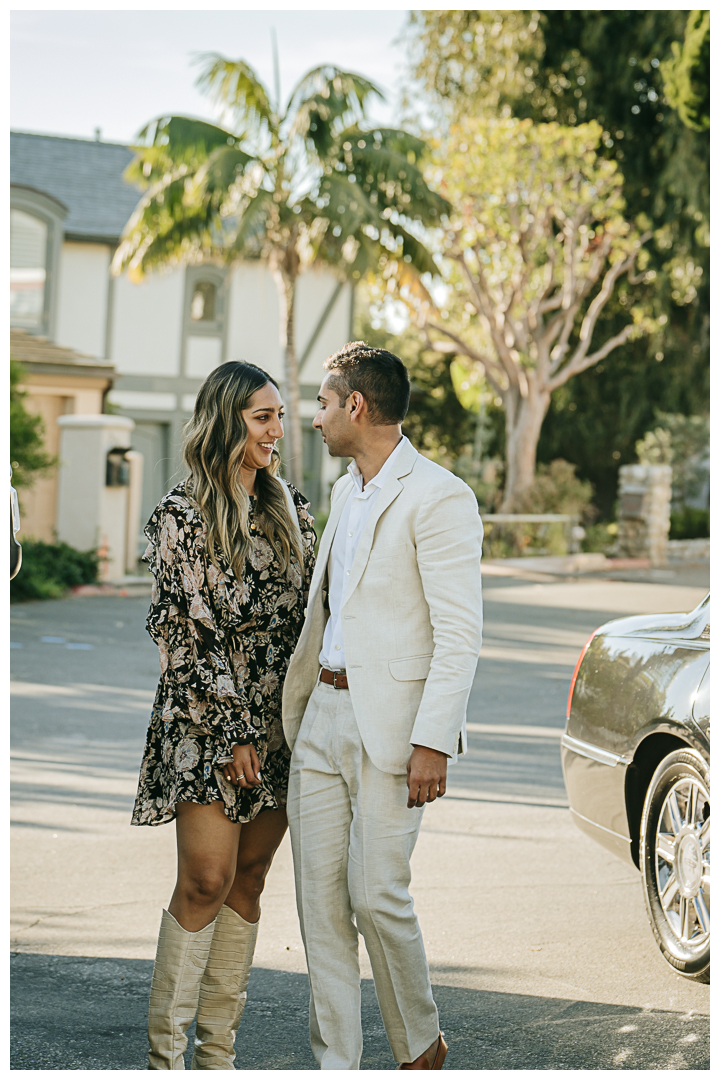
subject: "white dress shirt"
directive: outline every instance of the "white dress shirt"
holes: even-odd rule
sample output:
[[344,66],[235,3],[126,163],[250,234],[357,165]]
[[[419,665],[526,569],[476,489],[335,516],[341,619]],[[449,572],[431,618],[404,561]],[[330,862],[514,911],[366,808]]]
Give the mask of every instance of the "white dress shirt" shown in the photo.
[[346,667],[342,629],[341,612],[356,550],[378,494],[385,482],[395,460],[408,439],[404,435],[376,476],[369,480],[363,490],[363,477],[354,459],[347,468],[353,481],[355,490],[349,495],[343,509],[334,537],[328,563],[329,586],[328,591],[330,615],[326,624],[319,661],[322,666],[330,670],[342,670]]

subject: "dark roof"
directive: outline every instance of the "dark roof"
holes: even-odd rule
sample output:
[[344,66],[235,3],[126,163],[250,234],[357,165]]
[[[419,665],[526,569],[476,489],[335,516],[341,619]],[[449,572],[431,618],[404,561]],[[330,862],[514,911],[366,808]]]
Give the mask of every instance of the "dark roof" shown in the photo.
[[83,376],[111,378],[116,371],[112,362],[88,356],[66,347],[59,346],[45,337],[33,335],[24,330],[12,328],[10,334],[10,356],[25,365],[27,369],[49,374],[70,373]]
[[10,172],[11,184],[33,189],[57,199],[69,209],[63,224],[65,235],[70,238],[116,241],[140,199],[140,191],[123,180],[122,173],[134,155],[129,147],[120,144],[17,132],[11,132]]

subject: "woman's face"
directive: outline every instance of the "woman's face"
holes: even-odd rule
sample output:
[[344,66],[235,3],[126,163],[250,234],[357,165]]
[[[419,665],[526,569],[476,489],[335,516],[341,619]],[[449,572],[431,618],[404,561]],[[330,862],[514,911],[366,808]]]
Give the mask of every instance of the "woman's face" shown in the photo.
[[284,407],[278,389],[269,381],[252,395],[245,410],[241,413],[247,428],[248,436],[242,468],[254,470],[266,468],[270,464],[276,441],[283,437],[283,421]]

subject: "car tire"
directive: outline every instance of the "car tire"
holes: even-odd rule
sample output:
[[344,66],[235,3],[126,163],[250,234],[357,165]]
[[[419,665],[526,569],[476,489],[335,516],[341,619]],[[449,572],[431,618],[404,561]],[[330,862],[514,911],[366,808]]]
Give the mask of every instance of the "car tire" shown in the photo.
[[709,898],[710,828],[709,767],[703,757],[693,749],[681,749],[663,758],[652,777],[643,808],[640,837],[640,862],[646,906],[652,929],[665,960],[677,972],[698,982],[710,983],[710,941]]

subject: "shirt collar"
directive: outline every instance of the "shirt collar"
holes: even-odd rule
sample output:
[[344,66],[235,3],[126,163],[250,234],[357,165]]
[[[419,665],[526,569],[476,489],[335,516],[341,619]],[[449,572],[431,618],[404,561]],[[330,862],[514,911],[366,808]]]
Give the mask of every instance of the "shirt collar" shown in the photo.
[[403,447],[409,440],[403,435],[399,443],[388,457],[378,473],[368,482],[363,491],[363,478],[359,468],[354,460],[348,465],[347,470],[353,481],[358,493],[366,497],[373,492],[369,489],[377,490],[381,489],[387,479],[395,460]]

